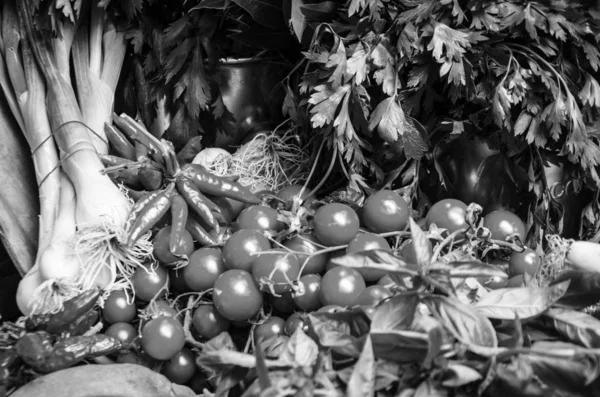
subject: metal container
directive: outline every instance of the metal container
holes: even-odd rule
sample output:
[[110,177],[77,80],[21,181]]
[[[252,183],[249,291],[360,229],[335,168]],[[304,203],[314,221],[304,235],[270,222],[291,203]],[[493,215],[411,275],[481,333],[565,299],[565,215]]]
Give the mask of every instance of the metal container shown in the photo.
[[222,130],[218,131],[215,144],[218,147],[229,149],[233,146],[240,144],[245,135],[261,129],[273,128],[283,120],[282,109],[285,92],[281,82],[285,77],[290,68],[289,64],[263,59],[241,58],[239,59],[226,59],[220,64],[219,79],[218,83],[225,106],[233,115],[235,121],[224,122]]

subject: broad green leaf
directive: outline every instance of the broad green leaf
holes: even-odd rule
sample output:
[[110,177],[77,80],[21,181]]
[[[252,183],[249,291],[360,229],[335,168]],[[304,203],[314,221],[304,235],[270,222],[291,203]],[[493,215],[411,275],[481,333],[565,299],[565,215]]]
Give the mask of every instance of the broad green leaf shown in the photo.
[[563,296],[569,286],[569,281],[566,281],[553,286],[541,288],[526,287],[520,288],[505,288],[492,291],[487,294],[478,302],[473,306],[476,311],[490,318],[509,320],[514,320],[517,314],[520,319],[527,319],[539,315],[549,308]]
[[349,397],[369,397],[374,396],[375,391],[376,365],[371,339],[367,337],[365,341],[363,349],[355,366],[347,385],[346,395]]
[[600,320],[585,313],[572,310],[556,308],[552,308],[543,313],[543,319],[545,324],[559,332],[563,337],[572,342],[590,348],[600,348]]
[[489,319],[479,313],[472,307],[464,304],[455,299],[437,295],[432,295],[424,297],[423,301],[428,307],[433,314],[450,333],[462,343],[489,348],[493,348],[497,347],[497,339],[495,331]]
[[419,296],[415,293],[403,293],[405,294],[396,295],[380,304],[376,307],[375,312],[372,317],[371,330],[383,331],[394,330],[406,330],[411,329],[419,301]]
[[440,385],[431,378],[425,380],[416,388],[412,397],[450,397],[450,391]]
[[429,339],[428,334],[419,332],[411,331],[398,330],[396,331],[374,331],[369,334],[372,342],[375,356],[379,359],[402,363],[422,363],[425,359],[429,350]]
[[437,326],[429,330],[428,334],[429,340],[429,346],[427,354],[422,365],[425,369],[430,369],[434,361],[437,357],[441,351],[444,343],[444,332],[441,326]]
[[467,278],[469,277],[480,278],[506,277],[506,272],[505,272],[497,266],[477,261],[467,261],[465,262],[454,262],[450,263],[451,268],[450,272],[450,277],[457,278]]
[[427,272],[431,263],[432,256],[431,245],[427,236],[423,231],[412,218],[409,218],[411,235],[412,237],[412,243],[419,268],[425,273]]
[[311,329],[317,337],[320,345],[324,347],[327,347],[340,354],[352,357],[359,357],[364,344],[366,335],[368,335],[370,328],[370,320],[366,314],[361,310],[357,310],[332,313],[321,313],[317,312],[309,314]]
[[305,367],[312,366],[316,361],[319,352],[319,348],[315,341],[304,333],[301,328],[297,328],[297,329],[288,341],[280,355],[279,360],[284,362],[288,362],[294,365]]
[[552,284],[557,284],[569,279],[571,281],[567,290],[557,303],[562,307],[568,308],[576,310],[580,310],[595,304],[600,301],[600,273],[577,270],[570,270],[560,273]]
[[376,250],[368,250],[345,255],[331,259],[332,264],[357,268],[367,268],[376,269],[407,276],[414,276],[418,275],[418,270],[416,265],[410,264],[388,251],[387,250]]
[[477,381],[482,379],[482,375],[476,370],[466,365],[456,362],[448,362],[445,366],[441,375],[441,382],[443,386],[453,388],[460,387]]
[[281,26],[283,22],[283,16],[281,4],[281,0],[231,0],[235,3],[247,11],[257,23],[272,28],[277,28]]

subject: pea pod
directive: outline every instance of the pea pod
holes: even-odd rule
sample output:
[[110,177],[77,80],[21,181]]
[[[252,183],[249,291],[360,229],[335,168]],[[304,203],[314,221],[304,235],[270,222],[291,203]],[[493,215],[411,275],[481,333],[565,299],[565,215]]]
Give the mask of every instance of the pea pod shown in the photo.
[[204,196],[194,185],[189,179],[182,177],[177,179],[177,189],[193,211],[202,219],[207,223],[209,227],[219,230],[219,224],[215,216],[211,210],[211,207],[218,207],[211,201]]
[[162,192],[157,191],[156,192],[152,192],[139,199],[133,206],[124,225],[124,231],[129,232],[131,228],[140,214],[145,208],[148,205]]
[[228,197],[249,204],[260,204],[261,200],[248,189],[236,182],[232,182],[222,177],[217,176],[211,173],[204,167],[198,164],[186,164],[181,167],[183,175],[192,180],[201,192],[212,195]]
[[190,233],[195,241],[196,241],[202,246],[213,245],[217,245],[218,243],[200,224],[200,223],[191,216],[188,216],[187,222],[186,224],[186,228]]
[[146,233],[166,214],[170,207],[171,203],[171,196],[174,190],[174,185],[172,182],[167,188],[159,192],[157,196],[148,203],[140,212],[131,229],[128,234],[127,245],[131,246],[142,236]]
[[123,158],[131,160],[136,160],[136,155],[135,148],[131,142],[124,136],[124,134],[115,127],[105,122],[104,130],[107,138],[110,143],[112,148],[117,155]]
[[171,219],[172,217],[170,240],[169,245],[169,249],[174,255],[178,255],[177,251],[180,243],[182,241],[185,230],[188,217],[188,206],[186,202],[180,194],[174,194],[171,199]]

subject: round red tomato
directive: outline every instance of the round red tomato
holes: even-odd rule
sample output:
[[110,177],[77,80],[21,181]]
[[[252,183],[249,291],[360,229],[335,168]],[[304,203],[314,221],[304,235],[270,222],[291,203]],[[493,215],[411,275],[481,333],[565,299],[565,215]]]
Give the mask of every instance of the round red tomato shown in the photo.
[[154,257],[162,264],[171,264],[181,259],[174,255],[184,255],[189,256],[194,250],[194,245],[192,235],[186,230],[183,232],[183,237],[177,246],[177,250],[173,253],[169,250],[171,230],[171,226],[166,226],[158,231],[153,240],[153,247],[154,245],[153,253]]
[[195,357],[190,350],[186,348],[184,348],[170,359],[164,363],[160,372],[172,382],[178,384],[185,384],[193,377],[196,371]]
[[307,199],[309,194],[311,190],[310,188],[304,188],[303,185],[297,184],[293,184],[282,188],[277,192],[276,196],[281,200],[287,204],[290,204],[294,202],[294,200],[299,200],[303,202]]
[[523,252],[519,252],[513,251],[511,254],[509,264],[509,274],[512,276],[520,275],[526,273],[531,275],[535,275],[539,268],[541,263],[541,260],[538,254],[533,250],[527,247]]
[[323,277],[321,284],[320,298],[323,305],[330,305],[349,306],[353,304],[358,297],[366,289],[365,281],[356,269],[339,266],[328,271]]
[[[306,253],[308,254],[312,254],[322,249],[318,245],[317,239],[311,234],[299,234],[284,242],[284,246],[293,251]],[[327,253],[317,255],[313,256],[304,264],[308,256],[299,254],[296,255],[301,267],[304,266],[302,273],[303,275],[310,274],[322,273],[328,260],[329,256]]]
[[[404,245],[400,252],[400,256],[406,261],[410,263],[414,264],[418,263],[417,255],[415,249],[413,241],[412,240],[405,245]],[[431,241],[428,238],[425,243],[430,254],[433,252]]]
[[201,337],[208,340],[211,339],[228,330],[231,324],[229,320],[228,320],[219,313],[213,305],[203,304],[198,307],[193,313],[192,322],[194,328]]
[[308,321],[307,314],[303,312],[294,312],[286,321],[284,327],[284,331],[288,336],[292,336],[299,327],[303,332],[308,333],[309,324]]
[[168,360],[175,356],[184,346],[185,340],[183,327],[180,322],[172,317],[163,316],[155,318],[150,321],[142,328],[141,337],[141,346],[146,353],[151,357],[158,360]]
[[110,336],[120,341],[125,344],[131,343],[137,336],[137,331],[131,324],[123,322],[113,323],[105,332],[105,335]]
[[261,309],[263,302],[263,297],[251,274],[243,270],[233,269],[225,272],[218,277],[215,283],[212,296],[216,308],[219,312],[224,317],[232,321],[244,321],[249,319],[256,315]]
[[[360,233],[350,241],[346,249],[347,254],[363,251],[379,249],[382,250],[391,251],[391,247],[385,238],[373,233]],[[363,277],[366,282],[374,282],[378,280],[386,274],[386,272],[378,269],[360,268],[356,269]]]
[[168,272],[161,266],[155,264],[153,265],[143,265],[138,267],[134,272],[131,279],[136,298],[147,302],[155,298],[161,298],[165,296],[167,291]]
[[483,219],[483,226],[489,229],[491,233],[491,238],[496,240],[505,241],[511,235],[517,233],[522,242],[525,240],[526,234],[525,226],[522,220],[518,216],[511,212],[506,210],[499,210],[488,213]]
[[285,224],[278,219],[278,212],[273,208],[263,205],[253,205],[243,210],[239,215],[237,219],[237,224],[240,229],[246,229],[255,230],[261,232],[279,232],[285,228]]
[[146,310],[150,310],[153,317],[164,316],[172,317],[176,319],[181,323],[183,322],[182,314],[174,307],[170,303],[163,299],[159,299],[150,303],[148,309]]
[[[291,290],[290,281],[295,280],[299,273],[300,267],[296,256],[280,249],[275,249],[271,251],[276,253],[270,254],[265,254],[258,257],[252,267],[252,274],[257,283],[261,286],[261,290],[270,293],[272,288],[276,295]],[[265,285],[261,285],[261,278],[269,279],[276,284],[271,287]]]
[[192,253],[187,264],[183,269],[183,276],[188,287],[193,291],[199,292],[204,291],[213,287],[215,282],[219,275],[226,271],[223,261],[221,250],[216,248],[200,248]]
[[319,309],[322,305],[320,298],[321,276],[316,274],[308,274],[303,276],[299,280],[299,285],[303,290],[303,294],[294,293],[294,302],[298,308],[304,311],[313,311]]
[[273,316],[261,324],[257,325],[254,330],[254,334],[255,342],[259,342],[276,336],[284,334],[284,326],[286,322],[281,317]]
[[410,212],[409,206],[403,198],[396,192],[389,190],[382,190],[374,193],[366,199],[362,209],[362,222],[368,229],[376,233],[380,233],[404,230],[408,223]]
[[524,274],[520,274],[513,277],[509,278],[507,282],[503,288],[517,288],[526,287],[526,284]]
[[335,246],[348,244],[357,234],[360,226],[360,222],[357,213],[350,207],[344,204],[338,203],[332,203],[321,206],[315,213],[313,222],[314,228],[314,233],[319,242],[327,246]]
[[358,297],[354,303],[354,305],[370,306],[374,306],[383,300],[393,295],[390,290],[382,286],[378,285],[374,285],[366,288]]
[[257,253],[267,251],[271,249],[271,245],[268,239],[259,232],[255,230],[241,229],[232,234],[224,245],[222,253],[224,265],[228,269],[238,269],[250,272],[254,262],[258,257]]
[[266,295],[268,303],[272,307],[274,311],[285,316],[292,313],[296,310],[296,306],[293,297],[292,290],[282,293],[280,297],[269,294]]
[[466,229],[468,226],[466,220],[467,205],[462,201],[454,199],[444,199],[434,204],[429,210],[426,217],[426,224],[428,229],[431,224],[435,224],[438,228],[447,229],[449,234],[461,229]]
[[[134,320],[137,316],[137,312],[136,307],[131,296],[127,297],[127,292],[123,290],[112,291],[104,303],[104,306],[102,310],[102,314],[106,322],[110,324],[122,322],[128,323]],[[131,303],[127,303],[129,299]]]

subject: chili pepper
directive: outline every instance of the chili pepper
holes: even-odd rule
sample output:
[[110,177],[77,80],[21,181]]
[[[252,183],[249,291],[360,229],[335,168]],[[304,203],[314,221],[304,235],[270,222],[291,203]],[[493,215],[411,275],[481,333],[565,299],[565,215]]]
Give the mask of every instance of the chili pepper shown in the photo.
[[177,154],[177,159],[180,164],[191,163],[195,157],[203,148],[202,143],[202,136],[195,136],[190,139],[185,145]]
[[210,228],[219,229],[219,224],[211,210],[210,204],[214,204],[203,195],[188,178],[177,178],[177,187],[179,192],[194,212],[207,223]]
[[231,182],[224,178],[215,175],[211,173],[204,167],[198,164],[185,164],[182,168],[182,174],[192,180],[199,190],[205,193],[217,196],[223,196],[227,197],[250,204],[258,204],[261,202],[259,198],[246,188],[235,182]]
[[154,191],[159,189],[163,184],[163,174],[160,170],[153,168],[149,166],[146,166],[139,169],[139,178],[142,185],[146,190]]
[[132,189],[126,186],[123,186],[127,194],[127,196],[136,202],[138,201],[149,194],[150,194],[150,192],[143,190],[141,191]]
[[139,160],[148,158],[149,154],[149,149],[145,146],[142,144],[136,141],[135,145],[136,159]]
[[212,245],[216,245],[217,241],[200,225],[200,223],[191,216],[188,216],[186,225],[186,229],[190,232],[194,240],[203,246]]
[[169,246],[170,251],[175,255],[178,255],[178,247],[183,238],[184,233],[186,229],[186,225],[188,217],[188,206],[183,197],[179,194],[174,194],[171,199],[171,230]]
[[89,331],[100,319],[100,315],[98,310],[92,310],[82,315],[74,321],[69,324],[65,332],[72,336],[82,335]]
[[136,154],[134,145],[124,136],[122,132],[115,127],[105,122],[104,130],[108,140],[111,144],[112,148],[117,155],[126,159],[132,160],[136,160]]
[[104,166],[107,167],[105,171],[112,179],[131,187],[136,188],[142,186],[139,176],[139,164],[133,161],[119,157],[110,155],[98,154]]
[[20,358],[15,348],[12,347],[7,349],[0,352],[0,384],[5,383],[8,379],[10,375],[10,371],[13,366],[19,362]]
[[85,315],[92,310],[101,294],[100,289],[93,289],[84,292],[75,297],[68,300],[63,304],[63,309],[59,312],[50,316],[46,324],[40,328],[52,334],[59,334],[69,330],[71,326],[75,324],[79,318]]
[[23,336],[16,342],[15,347],[18,356],[28,365],[34,368],[34,369],[45,363],[47,359],[52,353],[52,335],[44,331],[36,331],[38,332],[28,333]]
[[223,178],[229,181],[229,182],[236,183],[239,181],[240,177],[240,175],[233,175],[229,176],[225,176],[221,177]]
[[167,188],[159,192],[157,196],[149,202],[139,214],[128,234],[127,245],[132,246],[134,242],[147,232],[166,214],[170,207],[171,201],[171,196],[173,193],[175,186],[172,182]]
[[155,152],[156,155],[161,153],[160,147],[157,146],[156,142],[150,139],[144,134],[140,130],[135,124],[130,117],[124,114],[122,115],[113,114],[113,121],[119,128],[131,141],[142,144],[144,146],[150,151]]
[[139,215],[152,201],[154,199],[162,192],[157,191],[156,192],[152,192],[141,198],[134,204],[125,222],[124,227],[125,232],[129,232],[131,227],[132,227]]

